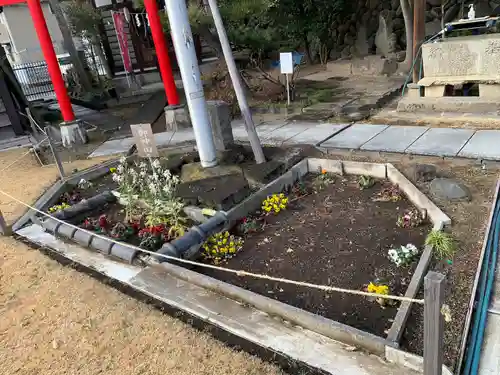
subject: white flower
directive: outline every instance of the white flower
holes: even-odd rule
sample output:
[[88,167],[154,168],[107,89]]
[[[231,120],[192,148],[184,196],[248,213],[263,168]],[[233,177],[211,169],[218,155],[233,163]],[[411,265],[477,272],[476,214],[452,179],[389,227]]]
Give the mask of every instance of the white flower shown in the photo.
[[401,246],[401,250],[405,256],[409,254],[410,253],[410,249],[405,246]]
[[123,180],[123,176],[120,175],[115,173],[115,174],[112,175],[113,182],[114,181],[119,183]]
[[119,161],[120,161],[121,164],[125,164],[126,162],[126,157],[124,156],[122,156]]
[[167,179],[171,177],[171,173],[169,169],[165,169],[163,173],[163,176],[167,178]]
[[389,257],[393,258],[396,257],[398,256],[396,255],[398,255],[396,250],[394,249],[390,249],[388,252]]
[[157,159],[156,159],[152,162],[152,166],[155,168],[160,168],[161,164],[159,160]]
[[141,162],[139,165],[140,169],[142,170],[146,170],[147,168],[147,164],[145,162]]
[[406,247],[411,253],[411,254],[415,254],[414,255],[418,253],[418,248],[414,245],[410,243],[411,244],[407,244]]
[[118,165],[117,170],[118,173],[123,173],[124,169],[124,166],[122,165]]

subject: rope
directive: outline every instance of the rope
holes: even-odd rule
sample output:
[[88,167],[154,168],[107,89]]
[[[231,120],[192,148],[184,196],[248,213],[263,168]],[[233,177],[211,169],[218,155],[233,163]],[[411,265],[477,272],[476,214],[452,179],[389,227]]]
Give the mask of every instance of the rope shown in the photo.
[[113,239],[87,230],[59,219],[28,204],[16,198],[0,189],[0,193],[32,210],[63,224],[82,231],[98,238],[112,242],[152,256],[159,257],[169,260],[173,260],[177,262],[215,270],[235,274],[238,276],[247,276],[277,282],[315,289],[322,290],[328,292],[337,292],[368,297],[388,299],[414,303],[423,304],[425,300],[405,297],[404,296],[388,295],[367,292],[356,290],[316,284],[282,278],[240,270],[231,269],[170,256],[143,249],[127,243],[119,242]]
[[0,170],[0,173],[2,173],[12,166],[18,162],[27,155],[31,153],[33,148],[38,146],[44,142],[49,138],[46,137],[36,144],[31,148],[17,159],[8,165],[4,168]]

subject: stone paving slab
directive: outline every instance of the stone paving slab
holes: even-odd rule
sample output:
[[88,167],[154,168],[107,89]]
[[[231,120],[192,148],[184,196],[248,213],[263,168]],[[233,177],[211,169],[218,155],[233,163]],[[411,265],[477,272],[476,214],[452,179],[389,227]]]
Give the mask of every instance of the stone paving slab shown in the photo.
[[[133,137],[126,138],[109,140],[100,145],[88,158],[126,153],[134,143]],[[163,132],[154,134],[157,147],[164,147],[172,144],[176,144],[194,140],[194,133],[192,129],[185,129],[175,132]]]
[[[271,121],[264,123],[260,124],[256,124],[256,130],[259,137],[263,141],[263,137],[268,133],[273,131],[286,125],[288,121],[284,120],[282,121]],[[244,124],[233,128],[233,136],[235,140],[246,141],[248,137]]]
[[375,151],[396,152],[403,153],[406,149],[429,129],[428,127],[414,126],[389,126],[389,127],[361,146],[361,150]]
[[496,130],[478,130],[459,153],[457,156],[469,158],[480,158],[494,160],[500,160],[500,131]]
[[357,149],[361,146],[386,129],[389,125],[354,124],[325,142],[321,143],[321,147],[334,148],[338,148]]
[[425,133],[409,147],[404,151],[407,153],[425,155],[452,156],[456,156],[458,153],[475,132],[474,130],[464,129],[442,128],[431,128]]
[[[350,125],[348,124],[335,124],[329,123],[313,124],[309,127],[304,127],[305,124],[296,123],[298,124],[290,124],[280,129],[279,130],[279,135],[283,135],[285,138],[283,144],[287,145],[292,144],[310,144],[317,145],[333,135],[341,131]],[[297,132],[294,136],[287,137],[300,127],[302,127],[302,130]],[[293,132],[292,129],[296,129]]]

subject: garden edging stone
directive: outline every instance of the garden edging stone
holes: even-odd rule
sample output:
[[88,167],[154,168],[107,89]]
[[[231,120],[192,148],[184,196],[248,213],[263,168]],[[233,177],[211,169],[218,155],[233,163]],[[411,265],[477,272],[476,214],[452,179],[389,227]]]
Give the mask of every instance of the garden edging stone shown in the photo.
[[170,263],[162,263],[160,266],[165,268],[168,272],[178,278],[221,294],[253,306],[271,315],[276,315],[284,319],[300,326],[338,341],[351,345],[362,348],[374,354],[382,356],[385,355],[386,340],[377,336],[306,311],[295,307],[258,294],[242,288],[187,269]]

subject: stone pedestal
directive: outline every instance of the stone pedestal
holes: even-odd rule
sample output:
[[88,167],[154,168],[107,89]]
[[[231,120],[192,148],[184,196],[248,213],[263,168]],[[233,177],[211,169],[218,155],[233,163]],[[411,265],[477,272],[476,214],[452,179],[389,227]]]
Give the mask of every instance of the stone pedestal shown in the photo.
[[425,87],[425,97],[443,97],[445,92],[445,86],[443,85],[438,85],[434,86],[431,86]]
[[406,93],[409,98],[418,98],[422,96],[421,93],[421,86],[415,83],[409,83],[406,88]]
[[500,99],[500,85],[498,84],[479,84],[479,95],[481,98],[494,99]]
[[88,143],[88,139],[87,134],[83,126],[79,120],[68,122],[62,122],[60,125],[60,129],[61,139],[64,147],[72,147],[73,145],[84,144]]
[[217,151],[226,151],[234,142],[231,124],[231,111],[229,105],[223,101],[207,101],[208,110],[212,133],[215,145]]
[[192,127],[190,119],[188,110],[185,105],[174,105],[165,107],[166,131],[177,131],[184,128]]

